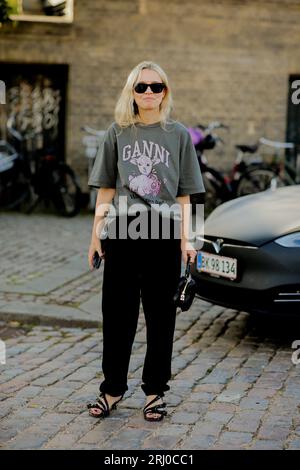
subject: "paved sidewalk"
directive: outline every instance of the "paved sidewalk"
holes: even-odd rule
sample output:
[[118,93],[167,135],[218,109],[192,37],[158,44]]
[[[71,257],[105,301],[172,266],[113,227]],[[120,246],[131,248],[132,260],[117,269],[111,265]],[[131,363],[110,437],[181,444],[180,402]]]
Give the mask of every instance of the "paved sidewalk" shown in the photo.
[[88,416],[85,403],[95,397],[101,379],[100,364],[102,346],[100,332],[95,329],[59,328],[48,326],[33,327],[27,334],[6,340],[7,350],[7,364],[1,366],[1,402],[0,441],[3,449],[230,449],[300,449],[300,425],[299,400],[300,368],[291,363],[290,343],[283,344],[282,339],[273,340],[257,336],[257,332],[252,328],[247,314],[210,305],[197,300],[190,311],[178,314],[174,347],[173,376],[170,382],[171,389],[166,395],[169,414],[162,423],[149,423],[143,420],[141,409],[145,401],[140,386],[143,359],[145,352],[145,325],[141,314],[130,366],[129,389],[122,402],[109,418],[101,421]]
[[0,237],[1,241],[0,252],[1,261],[0,284],[0,319],[5,320],[9,319],[37,323],[71,326],[98,327],[100,319],[101,297],[101,289],[103,270],[103,264],[99,270],[89,271],[87,256],[93,221],[93,215],[81,215],[71,219],[67,219],[54,215],[33,214],[28,216],[16,213],[0,214]]
[[[140,388],[143,362],[146,348],[144,319],[141,313],[132,354],[127,392],[123,400],[109,418],[99,421],[89,416],[86,409],[86,402],[95,398],[101,379],[101,341],[100,304],[101,272],[87,272],[86,254],[79,255],[89,240],[92,217],[84,216],[69,220],[56,217],[6,215],[1,217],[1,304],[0,337],[5,340],[7,356],[6,364],[0,365],[0,444],[2,449],[190,449],[300,449],[300,365],[293,365],[291,344],[299,331],[287,322],[278,325],[273,321],[267,325],[256,324],[247,313],[220,307],[197,299],[188,312],[178,312],[175,336],[171,388],[165,397],[169,414],[161,423],[151,423],[144,421],[141,410],[145,399]],[[31,323],[41,317],[43,322],[37,326]]]

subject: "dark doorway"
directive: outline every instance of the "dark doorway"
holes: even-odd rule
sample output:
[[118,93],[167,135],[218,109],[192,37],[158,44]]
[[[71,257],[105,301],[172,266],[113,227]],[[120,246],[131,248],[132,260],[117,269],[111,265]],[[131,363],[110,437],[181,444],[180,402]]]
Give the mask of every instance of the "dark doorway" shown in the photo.
[[[300,80],[300,75],[291,75],[289,78],[288,108],[287,121],[287,126],[286,141],[295,143],[295,148],[293,151],[289,150],[287,155],[292,161],[296,166],[297,160],[297,156],[298,154],[300,159],[300,104],[293,102],[292,97],[296,90],[295,88],[292,88],[292,84],[297,80]],[[299,91],[297,94],[299,98]]]
[[28,145],[33,145],[37,149],[45,149],[52,148],[60,160],[65,160],[66,140],[66,103],[68,76],[68,65],[64,64],[10,63],[0,63],[1,79],[6,83],[6,105],[1,107],[0,126],[0,138],[8,140],[7,125],[8,120],[23,136],[31,137],[27,139]]

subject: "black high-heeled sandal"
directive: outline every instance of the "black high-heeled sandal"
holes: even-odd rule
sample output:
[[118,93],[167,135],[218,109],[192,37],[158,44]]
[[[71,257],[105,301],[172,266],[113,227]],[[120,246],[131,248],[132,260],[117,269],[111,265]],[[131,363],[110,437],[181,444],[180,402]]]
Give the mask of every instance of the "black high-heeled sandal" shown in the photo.
[[[167,411],[165,410],[166,404],[164,403],[154,406],[149,406],[152,404],[157,400],[163,398],[159,395],[157,395],[154,399],[149,402],[143,409],[144,419],[148,421],[160,421],[167,415]],[[146,416],[151,413],[152,414],[157,414],[160,416],[158,417],[154,417]]]
[[[104,418],[109,416],[110,415],[110,411],[114,410],[118,407],[116,405],[122,400],[123,396],[115,402],[110,407],[106,398],[105,393],[102,392],[99,396],[95,402],[87,403],[87,407],[89,410],[89,415],[96,418]],[[101,410],[101,413],[97,414],[95,414],[90,410],[91,408],[95,408]]]

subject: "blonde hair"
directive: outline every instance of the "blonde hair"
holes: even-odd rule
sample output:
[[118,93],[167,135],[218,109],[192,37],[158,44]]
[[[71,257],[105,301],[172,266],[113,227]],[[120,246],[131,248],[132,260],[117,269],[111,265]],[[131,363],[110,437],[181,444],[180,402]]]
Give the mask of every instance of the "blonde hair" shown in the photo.
[[159,74],[162,81],[166,86],[165,91],[165,95],[160,105],[160,120],[163,126],[167,123],[172,107],[173,102],[168,80],[167,75],[159,65],[151,61],[143,61],[133,68],[128,77],[125,85],[117,102],[115,109],[115,122],[122,128],[134,125],[138,120],[138,108],[135,102],[133,92],[134,87],[138,80],[140,74],[143,69],[148,69],[156,71]]

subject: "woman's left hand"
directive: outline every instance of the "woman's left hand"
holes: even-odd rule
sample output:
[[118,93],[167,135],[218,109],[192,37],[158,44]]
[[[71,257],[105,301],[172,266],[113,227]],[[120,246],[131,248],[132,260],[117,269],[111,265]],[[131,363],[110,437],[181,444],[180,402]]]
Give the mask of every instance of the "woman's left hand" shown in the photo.
[[183,239],[181,241],[181,250],[184,264],[186,265],[188,257],[189,255],[190,257],[190,263],[193,263],[197,254],[197,251],[194,249],[193,248],[189,242]]

